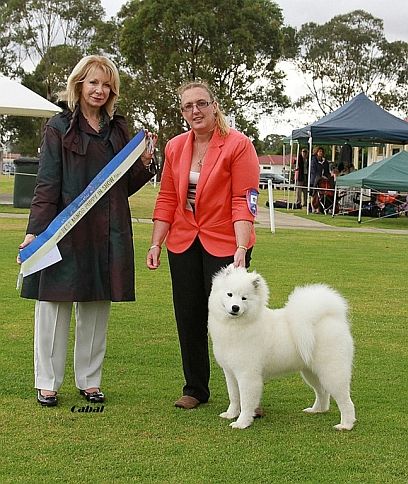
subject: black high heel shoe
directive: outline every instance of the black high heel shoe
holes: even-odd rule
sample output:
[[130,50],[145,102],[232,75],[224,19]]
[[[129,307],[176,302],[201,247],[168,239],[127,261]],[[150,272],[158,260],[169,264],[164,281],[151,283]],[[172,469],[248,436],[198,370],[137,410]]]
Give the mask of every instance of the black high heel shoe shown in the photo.
[[50,396],[44,396],[41,394],[41,390],[37,389],[37,402],[43,406],[52,407],[57,405],[58,404],[57,393],[54,394],[56,395]]
[[93,403],[102,403],[105,401],[105,397],[103,393],[102,393],[99,388],[98,391],[92,392],[88,392],[85,390],[79,390],[80,395],[84,396],[88,402]]

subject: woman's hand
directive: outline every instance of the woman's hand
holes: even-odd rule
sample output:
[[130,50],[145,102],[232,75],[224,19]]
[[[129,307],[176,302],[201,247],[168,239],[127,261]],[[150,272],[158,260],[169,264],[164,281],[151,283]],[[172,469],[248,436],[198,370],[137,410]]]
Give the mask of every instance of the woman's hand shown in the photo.
[[150,131],[145,130],[145,137],[146,147],[144,151],[141,156],[141,159],[146,168],[147,167],[148,167],[151,162],[153,158],[158,138],[157,134],[149,132]]
[[160,265],[160,256],[163,244],[165,240],[170,227],[170,223],[155,219],[154,222],[153,230],[152,234],[151,245],[148,251],[146,259],[146,263],[147,267],[151,270],[157,269]]
[[160,245],[152,245],[149,249],[147,254],[146,263],[147,267],[151,270],[155,270],[156,268],[157,270],[160,265],[160,261],[161,247]]
[[[19,250],[23,249],[24,248],[30,244],[35,238],[35,235],[31,234],[26,234],[24,241],[19,245]],[[21,264],[20,256],[18,254],[17,259],[17,263],[20,264]]]
[[241,267],[245,268],[246,266],[246,251],[247,251],[243,246],[239,246],[241,247],[238,247],[234,255],[234,261],[233,263],[234,267]]
[[234,255],[234,267],[246,267],[246,253],[248,249],[248,244],[250,240],[251,232],[253,226],[252,222],[244,220],[239,220],[234,222],[234,230],[236,238],[237,247],[236,251]]

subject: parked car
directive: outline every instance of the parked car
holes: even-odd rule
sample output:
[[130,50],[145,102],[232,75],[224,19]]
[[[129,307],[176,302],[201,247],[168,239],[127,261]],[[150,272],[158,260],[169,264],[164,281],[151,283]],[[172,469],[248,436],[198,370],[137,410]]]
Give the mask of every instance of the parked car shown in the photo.
[[271,180],[273,185],[285,183],[285,179],[283,175],[272,173],[263,173],[260,175],[259,184],[259,188],[262,189],[266,189],[268,186],[268,181]]

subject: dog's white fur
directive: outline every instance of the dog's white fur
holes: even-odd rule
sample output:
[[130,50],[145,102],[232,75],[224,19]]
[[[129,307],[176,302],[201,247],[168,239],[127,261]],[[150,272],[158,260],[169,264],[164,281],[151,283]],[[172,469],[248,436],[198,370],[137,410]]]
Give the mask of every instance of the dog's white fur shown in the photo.
[[315,391],[315,401],[312,407],[303,410],[308,413],[321,413],[329,410],[330,394],[338,405],[341,415],[341,422],[334,427],[339,430],[351,430],[355,421],[354,405],[350,397],[350,386],[354,348],[347,317],[347,304],[343,297],[330,287],[318,284],[295,288],[284,308],[272,310],[267,307],[269,292],[265,279],[255,272],[248,272],[243,268],[235,268],[231,265],[214,275],[209,302],[209,330],[213,345],[214,356],[225,374],[230,402],[228,409],[219,416],[228,419],[239,418],[230,424],[233,428],[244,429],[252,424],[256,408],[260,405],[264,381],[289,372],[300,371],[304,380]]

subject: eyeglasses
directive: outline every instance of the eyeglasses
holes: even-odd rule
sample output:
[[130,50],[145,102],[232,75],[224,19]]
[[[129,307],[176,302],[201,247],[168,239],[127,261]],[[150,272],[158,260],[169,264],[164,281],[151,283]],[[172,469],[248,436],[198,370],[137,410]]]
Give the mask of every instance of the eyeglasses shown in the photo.
[[212,105],[214,101],[210,101],[200,100],[195,103],[188,103],[181,107],[181,111],[184,112],[192,112],[195,106],[200,110],[207,108],[211,103]]

